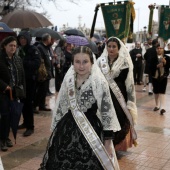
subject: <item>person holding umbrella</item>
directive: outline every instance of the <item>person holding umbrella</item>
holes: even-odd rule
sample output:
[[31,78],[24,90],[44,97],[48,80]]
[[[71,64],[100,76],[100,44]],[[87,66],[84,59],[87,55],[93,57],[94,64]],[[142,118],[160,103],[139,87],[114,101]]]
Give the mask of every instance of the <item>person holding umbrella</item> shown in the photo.
[[23,66],[22,61],[16,54],[17,42],[16,38],[12,36],[9,36],[3,40],[1,44],[0,59],[0,140],[1,144],[0,146],[2,151],[7,151],[8,147],[12,147],[13,145],[10,139],[9,140],[10,124],[10,91],[12,91],[13,96],[13,100],[18,98],[15,90],[16,85],[19,84],[23,86],[23,92],[25,95],[25,79]]

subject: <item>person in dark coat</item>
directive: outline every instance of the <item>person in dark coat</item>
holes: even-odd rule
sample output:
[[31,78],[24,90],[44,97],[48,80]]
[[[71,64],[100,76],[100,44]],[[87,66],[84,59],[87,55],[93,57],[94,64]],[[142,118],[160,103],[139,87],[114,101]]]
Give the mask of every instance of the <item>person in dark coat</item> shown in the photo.
[[65,62],[63,66],[63,77],[64,77],[71,65],[72,61],[72,45],[68,43],[67,44],[64,52],[65,58]]
[[[51,65],[51,58],[49,50],[49,46],[51,45],[51,36],[47,33],[46,33],[42,35],[42,40],[37,46],[38,49],[40,53],[41,59],[43,59],[47,73],[48,74],[45,80],[37,83],[37,88],[35,97],[34,106],[34,110],[37,107],[39,107],[39,111],[51,111],[51,109],[46,107],[45,104],[46,96],[48,89],[49,80],[52,78]],[[34,111],[38,113],[38,111],[36,110]]]
[[[51,79],[52,78],[56,77],[54,75],[53,59],[55,56],[55,54],[53,48],[54,47],[52,47],[55,41],[55,39],[53,38],[51,38],[51,42],[49,46],[50,59],[51,67],[51,77],[52,75]],[[54,92],[53,94],[50,90],[50,81],[49,79],[47,94],[47,96],[50,96],[54,94]]]
[[[145,70],[146,64],[146,62],[144,56],[143,59],[144,57],[143,68],[143,74],[142,72],[143,84],[144,86],[142,90],[143,91],[145,92],[146,91],[146,87],[149,81],[148,78],[148,72],[146,68]],[[147,49],[151,48],[152,46],[152,38],[148,38],[147,40],[148,41],[144,43],[142,50],[143,56],[145,55]]]
[[13,145],[10,139],[9,140],[10,124],[10,104],[9,106],[10,98],[10,91],[12,91],[13,96],[12,96],[14,100],[18,98],[15,93],[15,89],[14,91],[16,85],[22,85],[24,94],[25,94],[25,79],[23,66],[22,61],[19,57],[15,54],[17,46],[17,40],[15,37],[11,36],[6,38],[2,41],[0,55],[0,140],[1,144],[0,146],[2,151],[7,151],[8,147],[12,147]]
[[63,66],[65,62],[64,49],[66,42],[64,39],[62,40],[60,40],[58,44],[54,50],[55,54],[56,52],[56,57],[53,64],[55,68],[55,86],[56,92],[59,92],[63,79]]
[[164,55],[164,49],[158,44],[156,48],[156,52],[157,52],[155,56],[152,56],[152,62],[150,62],[150,68],[152,79],[153,89],[155,100],[156,107],[152,110],[155,111],[156,111],[160,109],[160,114],[162,115],[166,112],[165,107],[165,95],[167,84],[167,78],[169,74],[170,63],[170,59],[168,56]]
[[134,76],[134,80],[135,84],[138,83],[136,84],[141,85],[140,79],[141,79],[142,63],[143,58],[142,55],[142,50],[140,42],[136,42],[135,47],[135,48],[130,51],[130,53],[134,67],[133,72]]
[[38,50],[35,46],[31,45],[30,46],[31,41],[31,37],[29,32],[27,31],[21,31],[18,36],[19,51],[18,54],[21,58],[22,59],[25,73],[26,87],[26,97],[23,101],[24,104],[23,109],[23,125],[22,123],[19,127],[19,129],[26,128],[26,130],[23,135],[24,136],[30,136],[34,131],[34,125],[33,106],[33,101],[35,96],[34,95],[36,86],[37,72],[40,65],[40,54]]
[[156,48],[157,44],[158,46],[158,40],[156,39],[155,38],[152,42],[152,47],[147,49],[146,53],[144,54],[145,64],[145,68],[144,73],[147,74],[148,74],[149,78],[149,85],[148,94],[151,95],[153,94],[152,87],[152,76],[150,70],[150,64],[152,61],[152,56],[156,56],[157,55]]

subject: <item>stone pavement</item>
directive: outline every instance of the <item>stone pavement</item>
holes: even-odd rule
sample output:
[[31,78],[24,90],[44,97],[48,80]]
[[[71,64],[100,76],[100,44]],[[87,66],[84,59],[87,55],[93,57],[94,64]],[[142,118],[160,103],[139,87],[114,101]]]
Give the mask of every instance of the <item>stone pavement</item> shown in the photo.
[[[118,159],[121,170],[170,170],[170,101],[170,79],[169,79],[167,91],[166,96],[166,112],[162,117],[159,113],[159,111],[152,111],[155,106],[154,103],[154,99],[153,95],[149,96],[146,92],[142,92],[143,86],[136,85],[136,91],[138,112],[139,116],[138,120],[138,124],[136,126],[138,137],[138,146],[130,148],[127,152],[118,152]],[[17,143],[11,148],[6,152],[0,151],[0,156],[2,160],[5,170],[37,170],[42,159],[46,146],[49,137],[51,133],[50,131],[51,117],[51,112],[43,112],[35,115],[35,131],[33,135],[29,137],[22,137],[24,130],[18,130],[17,139]],[[53,95],[52,97],[48,97],[47,100],[49,107],[54,108],[55,102],[57,95]],[[11,138],[13,141],[13,137],[11,133]],[[53,87],[50,88],[54,91]]]

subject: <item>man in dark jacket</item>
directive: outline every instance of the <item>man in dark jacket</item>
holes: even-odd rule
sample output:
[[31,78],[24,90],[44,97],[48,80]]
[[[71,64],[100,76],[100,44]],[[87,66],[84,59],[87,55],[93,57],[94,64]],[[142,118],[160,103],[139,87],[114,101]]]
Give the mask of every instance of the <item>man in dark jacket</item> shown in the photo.
[[142,61],[143,59],[142,54],[142,50],[140,42],[136,42],[134,50],[133,48],[130,53],[134,67],[133,73],[134,71],[134,80],[135,84],[138,83],[136,84],[141,85],[140,80],[141,73],[142,67]]
[[152,61],[152,57],[153,59],[156,55],[157,57],[156,47],[158,43],[158,40],[156,39],[155,38],[152,42],[152,47],[147,49],[146,54],[145,52],[144,58],[146,63],[145,68],[145,73],[148,73],[149,77],[149,89],[148,94],[151,95],[153,94],[152,87],[152,77],[150,68],[150,64]]
[[52,77],[51,66],[51,56],[49,51],[49,47],[51,43],[51,36],[49,34],[45,33],[42,37],[42,42],[40,42],[37,46],[37,47],[39,50],[41,55],[41,59],[45,60],[44,61],[45,66],[47,73],[48,74],[46,79],[44,81],[38,82],[37,87],[36,95],[34,103],[34,108],[39,107],[39,111],[51,111],[51,109],[46,107],[45,105],[46,93],[47,95],[49,81]]
[[64,53],[65,58],[65,62],[63,66],[63,77],[64,77],[71,65],[72,59],[72,45],[68,43],[67,43]]
[[24,69],[25,73],[26,85],[26,97],[23,101],[24,104],[23,109],[23,116],[24,120],[22,125],[19,126],[19,129],[26,128],[26,130],[23,135],[26,136],[30,136],[34,131],[34,124],[33,107],[33,103],[36,85],[36,81],[37,71],[40,65],[40,54],[38,50],[35,46],[30,45],[31,39],[30,33],[26,31],[21,31],[18,36],[19,50],[18,55],[22,58],[23,62]]

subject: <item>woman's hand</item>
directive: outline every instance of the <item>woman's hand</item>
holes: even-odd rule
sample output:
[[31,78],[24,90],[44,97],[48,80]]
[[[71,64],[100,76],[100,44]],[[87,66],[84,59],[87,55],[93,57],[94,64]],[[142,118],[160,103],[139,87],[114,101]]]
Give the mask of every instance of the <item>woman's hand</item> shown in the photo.
[[7,86],[5,90],[5,91],[10,90],[12,90],[10,86]]
[[112,157],[113,159],[113,151],[114,147],[113,144],[112,139],[108,139],[110,140],[105,140],[104,143],[104,145],[111,159]]
[[163,63],[162,62],[156,66],[158,67],[156,68],[160,68],[163,67]]
[[7,86],[5,90],[3,92],[4,94],[7,90],[8,91],[12,90],[10,86]]
[[166,65],[166,60],[163,56],[162,61],[163,65]]
[[57,64],[57,68],[60,68],[60,64]]

